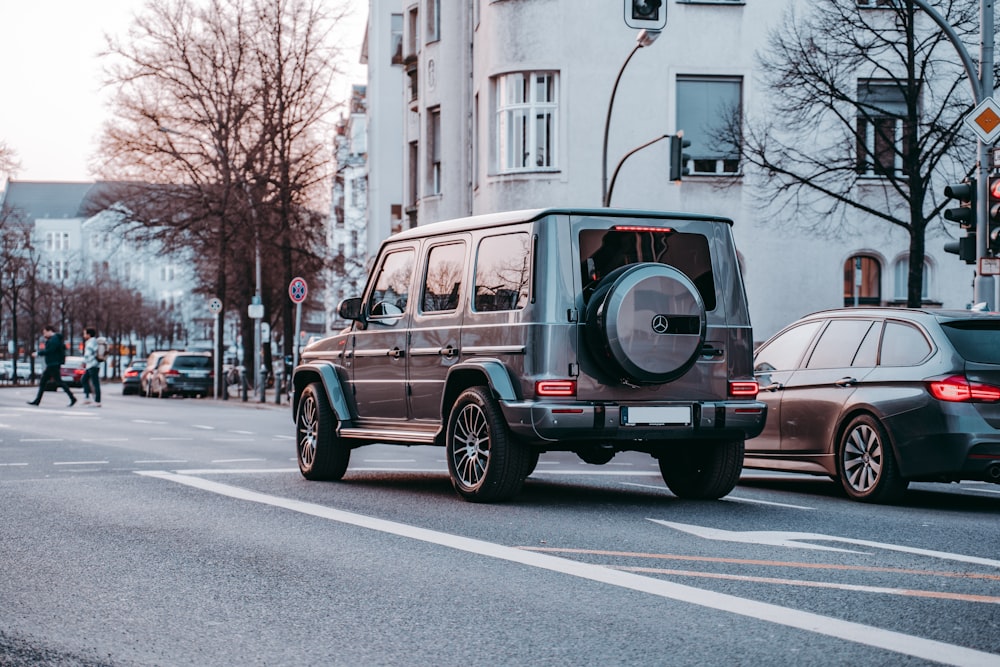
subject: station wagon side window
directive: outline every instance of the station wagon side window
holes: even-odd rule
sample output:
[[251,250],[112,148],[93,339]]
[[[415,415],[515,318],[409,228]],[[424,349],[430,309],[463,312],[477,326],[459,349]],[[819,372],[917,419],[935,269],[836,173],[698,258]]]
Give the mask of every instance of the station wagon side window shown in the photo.
[[929,356],[932,350],[931,346],[925,335],[915,326],[897,321],[887,321],[885,327],[881,349],[880,366],[910,366],[918,364]]
[[483,238],[480,242],[477,254],[475,276],[473,310],[483,312],[518,310],[524,308],[528,301],[531,261],[531,249],[529,233],[513,233]]
[[407,305],[414,264],[414,251],[410,248],[387,253],[379,267],[372,291],[365,306],[370,319],[389,318],[396,318],[404,313]]
[[847,368],[852,366],[863,341],[873,325],[872,320],[865,320],[843,319],[830,321],[813,350],[806,367],[814,369],[833,368]]
[[796,369],[808,346],[822,322],[818,321],[811,321],[786,331],[759,350],[755,358],[755,372],[785,371]]
[[466,247],[464,243],[450,243],[432,247],[428,253],[427,265],[422,289],[421,304],[421,312],[428,313],[453,311],[458,309],[461,284],[465,265]]

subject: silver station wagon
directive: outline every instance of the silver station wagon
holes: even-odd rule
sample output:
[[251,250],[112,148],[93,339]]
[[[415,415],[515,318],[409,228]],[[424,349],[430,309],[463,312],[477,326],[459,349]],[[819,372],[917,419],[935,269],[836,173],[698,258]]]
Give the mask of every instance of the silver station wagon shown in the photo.
[[340,304],[339,314],[351,324],[344,331],[307,346],[294,373],[292,402],[299,468],[310,480],[337,480],[346,473],[352,448],[374,443],[444,445],[453,487],[463,499],[481,502],[505,500],[516,494],[544,451],[572,451],[587,463],[605,464],[619,451],[640,451],[655,456],[669,490],[685,498],[717,498],[728,494],[737,483],[743,463],[744,441],[763,431],[766,413],[752,370],[752,331],[729,219],[702,215],[604,209],[547,209],[480,216],[419,226],[388,238],[380,248],[363,294]]

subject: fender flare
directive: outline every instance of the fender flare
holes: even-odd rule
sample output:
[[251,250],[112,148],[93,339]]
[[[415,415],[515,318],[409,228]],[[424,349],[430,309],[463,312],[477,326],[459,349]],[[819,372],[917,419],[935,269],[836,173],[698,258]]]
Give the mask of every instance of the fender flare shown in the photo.
[[456,384],[461,384],[457,378],[461,375],[471,373],[484,376],[491,391],[496,398],[501,401],[510,402],[519,400],[518,389],[514,383],[507,368],[500,360],[493,358],[474,358],[455,365],[449,369],[446,381],[446,390],[443,400],[451,393],[450,388]]
[[341,367],[329,362],[319,361],[312,361],[298,366],[293,370],[293,384],[292,415],[293,421],[297,421],[300,398],[306,386],[314,382],[318,381],[323,385],[328,401],[341,425],[350,426],[353,419],[341,375],[346,376],[346,370]]

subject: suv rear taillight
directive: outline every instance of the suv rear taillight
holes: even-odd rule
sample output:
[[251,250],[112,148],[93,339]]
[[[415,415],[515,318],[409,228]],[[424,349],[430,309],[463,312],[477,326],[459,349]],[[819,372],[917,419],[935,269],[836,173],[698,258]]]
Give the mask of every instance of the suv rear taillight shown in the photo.
[[756,397],[759,391],[759,384],[755,381],[731,381],[729,384],[729,396],[736,398],[751,398]]
[[1000,387],[970,382],[965,376],[955,375],[944,378],[937,378],[929,380],[926,384],[929,392],[936,399],[949,402],[1000,402]]
[[535,383],[535,392],[537,397],[572,397],[576,395],[576,380],[542,380]]

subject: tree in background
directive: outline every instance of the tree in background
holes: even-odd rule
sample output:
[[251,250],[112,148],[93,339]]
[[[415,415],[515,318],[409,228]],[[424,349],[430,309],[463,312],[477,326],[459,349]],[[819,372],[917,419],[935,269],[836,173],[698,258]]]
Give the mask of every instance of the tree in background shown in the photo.
[[[764,207],[776,220],[818,220],[811,231],[833,235],[844,233],[848,221],[867,225],[888,222],[909,234],[907,306],[921,306],[926,233],[947,203],[934,196],[935,188],[943,191],[942,173],[950,180],[969,172],[974,161],[974,139],[961,131],[962,120],[974,102],[954,48],[934,22],[907,0],[867,8],[854,0],[818,0],[804,6],[804,16],[789,8],[781,24],[771,31],[766,48],[757,56],[771,106],[763,119],[748,118],[740,128],[735,123],[718,134],[720,141],[737,135],[748,183],[756,180]],[[938,8],[960,34],[974,40],[978,34],[978,1],[948,0]]]
[[124,39],[108,39],[109,83],[117,90],[112,105],[114,117],[103,130],[101,176],[122,184],[100,204],[116,204],[124,226],[138,221],[142,229],[131,232],[160,242],[168,253],[194,249],[202,294],[220,297],[226,306],[240,313],[244,340],[251,340],[252,322],[245,313],[256,286],[254,267],[258,249],[263,269],[262,300],[273,326],[291,327],[287,300],[287,282],[296,274],[316,283],[324,258],[322,214],[329,168],[327,116],[335,109],[328,92],[339,55],[329,33],[342,14],[327,12],[321,3],[302,0],[167,0],[147,5]]

